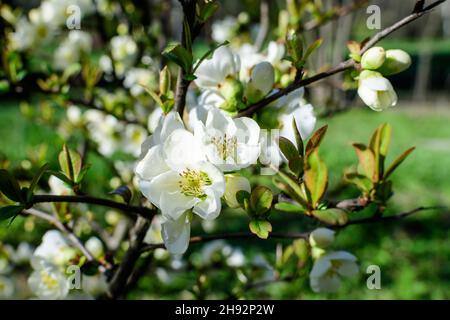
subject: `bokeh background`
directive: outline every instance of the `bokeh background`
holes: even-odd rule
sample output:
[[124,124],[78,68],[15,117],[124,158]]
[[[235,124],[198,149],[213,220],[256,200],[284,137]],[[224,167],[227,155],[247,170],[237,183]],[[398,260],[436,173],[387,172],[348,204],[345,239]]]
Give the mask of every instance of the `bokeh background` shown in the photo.
[[[423,206],[450,206],[450,2],[428,15],[398,31],[380,44],[387,48],[400,48],[412,55],[413,65],[409,70],[391,79],[399,95],[399,105],[381,114],[366,108],[353,92],[344,91],[337,85],[343,76],[338,76],[307,89],[308,98],[321,116],[319,124],[329,124],[329,137],[325,141],[321,151],[330,170],[330,190],[336,190],[336,196],[351,196],[356,190],[340,191],[343,170],[355,163],[356,157],[351,149],[351,142],[365,142],[379,123],[388,122],[393,126],[393,140],[390,160],[410,146],[416,146],[416,150],[394,176],[395,194],[390,203],[389,212],[400,212]],[[358,257],[363,271],[359,278],[346,282],[338,293],[327,295],[313,294],[302,281],[272,284],[261,288],[248,289],[243,296],[247,298],[272,298],[395,299],[450,299],[450,215],[448,210],[435,210],[420,213],[397,223],[353,226],[338,234],[336,246],[350,251]],[[0,96],[0,162],[6,162],[19,173],[29,167],[30,159],[42,158],[56,167],[56,156],[64,142],[55,125],[65,112],[56,108],[50,110],[51,116],[30,116],[30,111],[37,110],[42,94],[31,92],[10,92]],[[210,284],[203,297],[216,298],[227,298],[231,284],[237,277],[238,272],[221,268],[213,264],[208,267],[197,268],[181,273],[169,271],[166,275],[172,279],[164,284],[164,272],[157,268],[147,273],[130,296],[137,298],[163,298],[196,297],[194,288],[203,274]],[[364,7],[338,21],[331,22],[307,35],[311,39],[318,36],[326,41],[311,63],[315,66],[333,65],[346,57],[345,42],[351,39],[362,40],[378,30],[368,30],[366,24],[367,14]],[[25,240],[37,246],[47,225],[18,218],[10,227],[3,223],[0,227],[0,244],[16,245]],[[109,189],[109,179],[114,173],[102,158],[93,154],[87,158],[95,169],[88,172],[87,181],[92,194],[105,194]],[[257,23],[260,18],[260,1],[242,0],[224,0],[215,20],[246,11],[252,22]],[[380,1],[368,1],[381,7],[381,27],[386,27],[411,11],[415,1]],[[263,254],[268,262],[275,260],[276,241],[251,242],[229,241],[233,248],[240,248],[248,260]],[[365,268],[373,264],[381,266],[382,290],[367,290],[365,283]],[[247,221],[242,215],[234,214],[215,230],[240,231]],[[274,228],[298,231],[298,224],[289,222],[291,218],[285,216],[274,219]],[[194,244],[188,251],[189,259],[202,259],[204,248]],[[5,1],[12,6],[27,9],[38,5],[39,1]],[[284,1],[270,1],[270,20],[276,21],[278,8],[284,6]],[[176,18],[180,10],[175,2],[171,4],[173,34],[179,29]],[[202,50],[210,39],[207,27],[195,50]],[[346,1],[322,0],[324,6],[350,3]]]

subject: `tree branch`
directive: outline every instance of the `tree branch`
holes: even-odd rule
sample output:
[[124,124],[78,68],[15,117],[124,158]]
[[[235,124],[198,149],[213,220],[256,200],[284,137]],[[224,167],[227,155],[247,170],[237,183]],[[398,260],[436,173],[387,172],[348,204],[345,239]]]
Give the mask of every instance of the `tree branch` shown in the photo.
[[[349,69],[355,66],[356,62],[352,59],[349,59],[332,68],[327,71],[323,72],[311,77],[295,82],[288,86],[252,105],[246,109],[238,113],[237,117],[250,116],[259,110],[271,103],[297,89],[308,85],[318,81]],[[404,26],[416,20],[437,6],[446,1],[447,0],[438,0],[418,12],[414,12],[391,26],[377,33],[368,41],[363,46],[360,51],[361,55],[380,41],[392,33]]]
[[135,219],[137,214],[138,215],[151,220],[156,213],[156,210],[145,207],[129,205],[124,203],[122,203],[107,199],[92,197],[93,196],[77,195],[76,196],[70,195],[34,195],[32,200],[32,204],[43,203],[59,202],[78,203],[83,203],[97,205],[117,209],[122,211],[126,214]]
[[[437,206],[432,207],[420,207],[410,211],[391,216],[380,216],[351,220],[346,224],[342,226],[329,226],[330,228],[337,229],[341,229],[351,225],[355,225],[373,223],[388,222],[402,219],[419,212],[423,211],[439,209],[445,209],[445,207]],[[228,233],[197,236],[191,237],[189,244],[203,243],[218,240],[250,239],[256,240],[260,240],[257,236],[249,232],[238,232],[234,233]],[[307,232],[291,233],[280,233],[274,232],[269,234],[269,239],[308,239],[311,230]],[[158,244],[153,244],[147,245],[142,248],[143,252],[160,248],[166,248],[162,242]]]

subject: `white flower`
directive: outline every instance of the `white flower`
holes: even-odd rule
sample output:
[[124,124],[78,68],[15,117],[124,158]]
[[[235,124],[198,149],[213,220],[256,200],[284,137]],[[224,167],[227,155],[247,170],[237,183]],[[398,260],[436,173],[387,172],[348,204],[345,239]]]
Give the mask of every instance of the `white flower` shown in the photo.
[[162,118],[164,113],[163,112],[162,108],[158,107],[151,112],[148,118],[148,128],[149,132],[153,133],[156,129],[157,128],[161,118]]
[[242,191],[240,190],[246,191],[250,193],[251,189],[250,183],[247,178],[240,176],[230,174],[225,176],[226,182],[226,186],[224,196],[225,201],[230,208],[237,208],[240,206],[237,200],[236,196],[237,192]]
[[35,256],[32,260],[32,266],[34,270],[28,279],[28,285],[31,291],[41,299],[64,299],[68,294],[69,290],[68,281],[62,272],[52,263],[44,259]]
[[238,56],[240,61],[240,69],[239,78],[243,81],[249,81],[251,74],[252,68],[259,63],[266,61],[265,56],[259,52],[258,52],[257,48],[250,44],[246,43],[241,46],[237,51]]
[[322,256],[316,260],[310,273],[310,286],[314,292],[320,292],[329,293],[337,291],[341,282],[341,277],[352,277],[356,275],[359,269],[356,263],[357,259],[354,255],[344,251],[337,251],[335,252],[331,252]]
[[150,70],[142,68],[133,68],[126,72],[124,82],[124,86],[129,89],[133,96],[138,96],[145,91],[144,87],[149,87],[155,80],[154,74]]
[[36,27],[32,24],[25,18],[22,18],[17,21],[15,28],[15,32],[9,33],[9,43],[11,47],[15,50],[22,51],[26,50],[33,46],[34,42],[36,39]]
[[82,275],[82,282],[81,286],[84,292],[90,295],[95,297],[100,295],[106,292],[108,288],[108,284],[104,274],[100,274],[91,276],[86,275]]
[[325,228],[317,228],[310,234],[309,239],[310,244],[314,247],[325,248],[332,244],[334,242],[335,238],[335,231]]
[[26,242],[21,242],[18,246],[14,252],[12,252],[11,259],[14,263],[15,264],[19,265],[23,264],[28,263],[31,257],[32,257],[33,251],[34,250],[32,246]]
[[293,111],[299,106],[303,104],[305,104],[304,95],[304,88],[302,87],[295,90],[280,98],[274,103],[274,107],[278,108],[283,110],[284,112],[289,113]]
[[393,107],[397,104],[398,97],[392,85],[389,80],[383,77],[380,73],[376,72],[367,71],[363,71],[360,76],[358,94],[365,104],[375,111],[382,111],[388,108]]
[[75,256],[75,251],[69,246],[67,241],[59,231],[55,230],[50,230],[45,233],[42,239],[41,243],[35,250],[33,254],[34,257],[38,257],[46,260],[56,265],[61,266],[66,263]]
[[236,77],[240,70],[240,61],[238,56],[236,55],[227,47],[223,46],[214,51],[212,58],[202,61],[195,73],[196,78],[195,83],[200,89],[206,89],[219,90],[221,85],[229,77]]
[[303,140],[305,140],[311,135],[314,130],[316,123],[316,118],[314,114],[314,107],[310,104],[300,106],[291,113],[282,115],[281,118],[282,127],[280,131],[280,135],[288,139],[295,144],[295,134],[293,126],[293,119],[295,119],[298,129]]
[[15,290],[15,287],[13,281],[4,276],[0,276],[0,299],[8,299],[12,298]]
[[82,54],[87,54],[91,52],[92,44],[92,38],[89,33],[77,30],[74,30],[69,32],[67,37],[56,50],[54,56],[54,64],[55,68],[59,70],[63,70],[72,64],[80,61]]
[[82,123],[82,112],[80,108],[74,105],[72,105],[67,108],[66,113],[67,118],[69,121],[70,122],[75,125],[78,125]]
[[236,18],[231,16],[228,16],[223,19],[224,20],[214,21],[211,27],[212,31],[211,35],[213,40],[219,43],[222,43],[227,40],[231,40],[233,38],[236,28],[238,22],[237,22]]
[[86,249],[97,259],[103,256],[104,254],[104,247],[102,241],[96,237],[91,237],[86,241],[85,245]]
[[402,50],[398,49],[392,50],[386,50],[386,59],[384,63],[377,71],[386,76],[393,75],[402,72],[410,67],[411,63],[412,63],[410,55],[406,52]]
[[143,145],[141,159],[138,163],[135,170],[139,180],[140,189],[144,196],[160,209],[166,221],[162,223],[162,235],[167,248],[172,253],[181,255],[187,248],[190,231],[190,219],[187,213],[190,210],[204,219],[214,219],[220,214],[222,197],[225,189],[225,183],[223,175],[215,166],[208,162],[199,142],[194,135],[185,129],[178,113],[173,112],[164,117],[152,136]]
[[260,152],[259,138],[260,134],[260,129],[258,124],[252,119],[245,117],[234,119],[224,114],[219,110],[214,108],[209,112],[205,126],[201,123],[197,123],[194,131],[196,136],[202,144],[208,160],[224,171],[232,171],[242,169],[256,163]]

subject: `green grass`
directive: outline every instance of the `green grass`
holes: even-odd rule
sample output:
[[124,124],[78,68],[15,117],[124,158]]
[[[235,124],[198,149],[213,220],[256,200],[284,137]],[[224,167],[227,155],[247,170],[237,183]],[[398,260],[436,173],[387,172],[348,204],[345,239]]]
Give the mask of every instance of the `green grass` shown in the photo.
[[[449,237],[450,217],[441,210],[420,213],[397,223],[378,225],[354,226],[340,233],[335,248],[349,250],[359,258],[363,272],[368,265],[375,264],[381,266],[382,282],[382,290],[368,290],[365,285],[366,277],[364,271],[359,278],[345,283],[337,294],[325,296],[308,293],[297,283],[271,285],[269,289],[271,298],[351,298],[360,299],[377,298],[388,299],[392,298],[407,299],[413,298],[426,299],[439,299],[450,298],[450,246]],[[334,118],[320,123],[329,125],[327,136],[321,149],[321,153],[329,168],[331,189],[341,181],[343,169],[356,163],[356,157],[351,146],[352,142],[367,142],[374,129],[383,122],[389,122],[393,127],[393,139],[388,162],[392,161],[394,157],[411,146],[416,146],[417,150],[405,162],[394,176],[394,194],[389,210],[393,213],[411,209],[424,205],[443,205],[450,206],[450,131],[447,126],[450,121],[450,112],[439,110],[428,111],[398,107],[390,111],[379,113],[373,112],[368,109],[359,109],[335,116]],[[0,106],[0,152],[9,158],[13,167],[17,166],[42,144],[50,145],[46,161],[56,162],[54,158],[63,142],[53,130],[44,124],[23,120],[16,102],[7,102]],[[89,175],[90,181],[106,181],[109,173],[98,159],[92,159],[94,166]],[[0,239],[6,240],[19,237],[22,222],[18,222],[15,226],[0,231]],[[243,229],[230,221],[226,228]],[[266,247],[272,248],[274,243],[268,242]],[[32,239],[31,234],[26,234],[27,239]]]

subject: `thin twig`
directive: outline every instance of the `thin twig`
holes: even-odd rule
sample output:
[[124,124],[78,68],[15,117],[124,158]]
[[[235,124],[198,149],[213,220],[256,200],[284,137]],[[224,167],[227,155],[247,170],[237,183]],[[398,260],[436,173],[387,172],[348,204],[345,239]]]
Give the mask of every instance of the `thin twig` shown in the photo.
[[[319,73],[314,76],[293,83],[285,88],[280,90],[273,94],[250,106],[246,109],[237,114],[237,117],[250,116],[259,110],[271,103],[297,89],[308,85],[318,81],[349,69],[355,66],[356,62],[352,59],[349,59],[332,68],[327,71]],[[440,0],[426,7],[421,11],[412,13],[401,20],[395,23],[391,26],[377,33],[368,41],[364,45],[360,51],[361,55],[380,41],[400,28],[418,19],[440,4],[447,0]]]
[[267,0],[262,0],[260,6],[260,24],[258,33],[255,42],[255,47],[258,51],[261,49],[268,32],[269,28],[270,21],[269,18],[269,4]]

